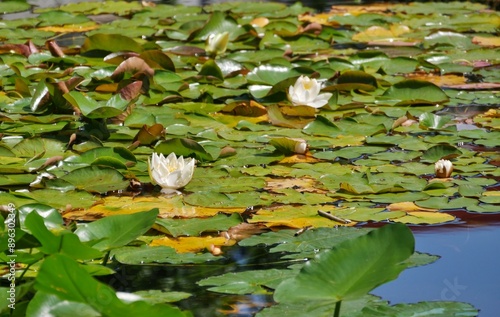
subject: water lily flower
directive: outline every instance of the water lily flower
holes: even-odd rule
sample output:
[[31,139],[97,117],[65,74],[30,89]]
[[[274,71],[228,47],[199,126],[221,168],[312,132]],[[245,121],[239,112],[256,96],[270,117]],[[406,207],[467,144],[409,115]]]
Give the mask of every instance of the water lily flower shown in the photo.
[[311,107],[318,108],[322,107],[327,104],[332,95],[331,93],[327,93],[319,94],[321,86],[316,79],[312,79],[303,75],[299,77],[294,85],[289,87],[288,98],[294,106],[307,106]]
[[205,49],[208,54],[213,57],[217,55],[223,54],[226,50],[229,38],[229,33],[227,32],[222,32],[224,33],[210,34],[208,37],[206,43],[206,47]]
[[165,157],[161,154],[153,153],[152,157],[148,159],[148,166],[149,174],[154,185],[159,184],[162,188],[162,193],[167,194],[181,194],[176,190],[187,185],[192,178],[195,166],[195,160],[192,158],[188,158],[184,159],[183,156],[177,158],[174,152]]
[[436,177],[441,178],[448,178],[450,177],[453,170],[453,166],[452,162],[448,160],[440,159],[435,164],[435,173]]
[[301,140],[302,141],[298,141],[295,143],[294,152],[297,154],[305,154],[307,150],[307,143],[305,141]]

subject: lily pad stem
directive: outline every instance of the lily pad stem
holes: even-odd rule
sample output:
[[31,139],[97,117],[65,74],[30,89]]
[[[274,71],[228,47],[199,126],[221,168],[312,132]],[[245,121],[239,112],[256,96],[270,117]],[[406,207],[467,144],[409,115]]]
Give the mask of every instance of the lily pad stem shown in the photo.
[[103,259],[102,265],[105,266],[106,266],[109,259],[110,253],[110,251],[106,252],[106,253]]
[[340,311],[341,305],[341,301],[338,301],[336,304],[335,308],[334,317],[340,317]]

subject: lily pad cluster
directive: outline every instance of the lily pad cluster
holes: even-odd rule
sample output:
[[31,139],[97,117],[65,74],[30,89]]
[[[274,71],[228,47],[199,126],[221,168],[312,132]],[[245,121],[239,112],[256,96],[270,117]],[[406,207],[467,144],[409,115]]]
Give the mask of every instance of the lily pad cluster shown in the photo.
[[[156,236],[134,236],[144,243],[139,247],[100,241],[99,252],[113,252],[113,258],[122,263],[193,263],[216,260],[225,247],[268,228],[296,228],[351,226],[377,222],[399,222],[407,224],[437,224],[457,221],[452,211],[483,213],[500,212],[498,142],[500,135],[498,49],[499,14],[483,5],[463,2],[368,6],[336,6],[329,12],[318,14],[299,4],[288,6],[276,3],[225,3],[200,7],[191,7],[141,2],[106,1],[64,5],[56,9],[34,9],[37,17],[1,21],[0,30],[0,204],[59,214],[69,223],[94,220],[109,216],[121,216],[159,209],[154,225]],[[185,185],[180,196],[164,197],[148,173],[148,161],[154,153],[192,158],[198,162],[191,181]],[[294,103],[289,92],[299,78],[308,78],[321,85],[321,94],[329,100],[319,108]],[[452,160],[453,172],[449,178],[436,178],[433,164],[442,159]],[[0,4],[4,12],[25,10],[27,5],[8,1]],[[65,266],[68,259],[57,254],[51,264]],[[83,242],[107,238],[93,235],[84,239],[79,234]],[[54,254],[61,250],[44,250],[44,254]],[[215,39],[221,39],[216,46],[208,44]]]

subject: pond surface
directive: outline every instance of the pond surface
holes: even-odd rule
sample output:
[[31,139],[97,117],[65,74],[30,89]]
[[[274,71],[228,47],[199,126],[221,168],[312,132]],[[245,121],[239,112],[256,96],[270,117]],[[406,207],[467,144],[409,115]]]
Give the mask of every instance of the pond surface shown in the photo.
[[406,270],[395,280],[376,289],[373,293],[389,300],[392,304],[403,303],[411,303],[422,301],[446,300],[468,302],[480,310],[479,317],[497,317],[500,297],[500,277],[497,272],[500,265],[500,247],[498,243],[500,239],[500,222],[494,220],[490,223],[479,226],[475,224],[437,227],[414,231],[417,251],[438,255],[442,258],[429,265]]
[[[500,266],[500,248],[497,243],[500,239],[500,215],[478,215],[461,213],[456,216],[465,219],[470,223],[424,227],[412,226],[416,242],[416,251],[441,256],[438,260],[432,264],[405,270],[397,279],[375,289],[372,293],[394,304],[403,303],[414,303],[422,301],[458,301],[471,303],[480,310],[479,317],[497,317],[500,297],[500,276],[497,271]],[[292,263],[276,263],[279,256],[268,253],[263,249],[253,248],[232,248],[225,257],[230,258],[226,263],[186,266],[157,265],[153,266],[122,266],[120,271],[108,283],[121,291],[131,292],[150,289],[168,290],[173,289],[191,293],[195,295],[176,304],[183,308],[191,310],[195,316],[250,316],[272,303],[272,295],[226,295],[207,291],[195,283],[206,277],[232,272],[276,268],[284,268]]]

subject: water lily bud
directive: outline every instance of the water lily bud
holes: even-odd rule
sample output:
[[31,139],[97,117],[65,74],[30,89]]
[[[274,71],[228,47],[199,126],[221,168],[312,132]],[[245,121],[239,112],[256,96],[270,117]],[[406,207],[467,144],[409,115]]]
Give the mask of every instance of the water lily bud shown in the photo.
[[229,33],[227,32],[222,32],[224,33],[211,34],[208,36],[205,49],[207,53],[211,56],[214,56],[222,54],[226,51],[227,46],[229,38]]
[[322,107],[327,104],[332,95],[331,93],[326,93],[320,94],[321,86],[316,79],[311,79],[306,76],[300,76],[294,85],[289,87],[288,98],[294,106],[307,106],[311,107],[318,108]]
[[295,152],[297,154],[305,154],[307,150],[307,143],[304,141],[297,141],[295,145],[294,153]]
[[187,185],[192,178],[195,166],[195,160],[192,158],[188,158],[184,159],[181,155],[178,159],[174,152],[165,157],[161,154],[153,153],[152,157],[148,161],[148,166],[149,174],[152,180],[153,184],[159,184],[162,188],[162,193],[167,194],[181,194],[176,190]]
[[448,178],[450,177],[453,170],[453,165],[451,161],[447,160],[439,159],[435,164],[435,173],[436,177],[441,178]]

